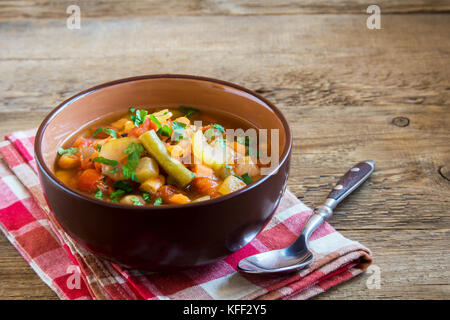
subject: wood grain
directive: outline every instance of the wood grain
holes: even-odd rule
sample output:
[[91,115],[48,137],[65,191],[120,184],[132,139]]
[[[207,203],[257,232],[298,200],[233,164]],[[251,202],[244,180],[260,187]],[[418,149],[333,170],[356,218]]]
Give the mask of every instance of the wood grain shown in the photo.
[[[56,0],[52,1],[46,0],[0,0],[0,20],[56,18],[67,18],[66,8],[70,5],[75,4],[79,6],[83,17],[90,18],[115,18],[161,16],[240,15],[282,15],[305,14],[326,14],[365,13],[368,6],[374,4],[372,0],[307,0],[303,1],[285,0],[274,1],[270,0],[191,0],[187,1],[167,0],[163,1],[153,0],[134,0],[130,1],[116,0],[101,0],[97,1],[87,0]],[[450,2],[446,0],[436,0],[432,1],[422,0],[403,1],[399,0],[379,0],[375,3],[380,7],[383,13],[403,13],[446,12],[450,11]]]
[[[257,91],[280,107],[289,120],[295,139],[289,183],[289,188],[309,206],[320,204],[332,186],[346,170],[359,161],[371,159],[376,161],[376,169],[371,178],[340,207],[330,221],[340,232],[372,249],[375,263],[382,271],[382,285],[380,290],[368,290],[365,285],[369,273],[322,294],[318,299],[414,299],[445,299],[450,297],[449,265],[450,185],[450,22],[449,14],[398,14],[382,15],[382,30],[368,30],[365,25],[366,14],[355,14],[365,1],[323,1],[307,2],[281,1],[265,6],[253,1],[191,1],[179,6],[168,0],[162,8],[151,1],[118,2],[80,2],[88,8],[81,30],[68,30],[65,26],[65,14],[60,13],[66,2],[38,1],[0,1],[0,134],[37,126],[52,108],[77,92],[99,83],[132,75],[158,73],[183,73],[210,76],[238,83]],[[0,299],[35,299],[56,297],[38,278],[4,237],[0,235]],[[448,11],[449,1],[417,1],[405,5],[400,1],[382,1],[382,9],[394,12],[413,12]]]

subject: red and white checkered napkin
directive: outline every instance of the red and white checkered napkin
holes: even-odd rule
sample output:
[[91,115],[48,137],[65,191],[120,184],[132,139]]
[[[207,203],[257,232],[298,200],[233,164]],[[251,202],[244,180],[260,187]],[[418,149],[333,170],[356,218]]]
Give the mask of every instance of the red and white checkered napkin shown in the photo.
[[5,141],[0,142],[0,153],[4,159],[0,164],[0,228],[6,236],[45,283],[62,299],[306,299],[318,294],[365,271],[372,261],[369,250],[357,242],[347,239],[329,225],[325,223],[311,235],[311,246],[315,256],[315,263],[308,268],[297,273],[287,275],[267,276],[242,274],[237,272],[237,264],[240,259],[259,252],[285,247],[297,237],[311,211],[287,190],[276,213],[264,230],[248,245],[224,259],[206,266],[170,273],[147,273],[136,270],[128,270],[90,254],[71,239],[60,227],[47,206],[36,172],[36,164],[33,157],[33,145],[35,130],[13,132],[7,136]]

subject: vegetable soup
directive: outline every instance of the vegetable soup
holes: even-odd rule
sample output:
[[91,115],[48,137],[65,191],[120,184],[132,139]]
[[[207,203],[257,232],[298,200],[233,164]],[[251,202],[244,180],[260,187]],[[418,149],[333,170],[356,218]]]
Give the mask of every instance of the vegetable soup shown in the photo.
[[168,109],[151,109],[131,107],[127,113],[89,126],[73,136],[65,146],[59,149],[54,172],[61,181],[74,189],[102,200],[137,206],[154,206],[172,204],[183,204],[208,200],[228,194],[243,188],[261,178],[261,164],[258,158],[258,151],[268,146],[260,145],[256,148],[247,135],[234,135],[230,140],[229,129],[248,129],[253,127],[242,119],[235,119],[228,115],[205,112],[189,107],[183,107]]

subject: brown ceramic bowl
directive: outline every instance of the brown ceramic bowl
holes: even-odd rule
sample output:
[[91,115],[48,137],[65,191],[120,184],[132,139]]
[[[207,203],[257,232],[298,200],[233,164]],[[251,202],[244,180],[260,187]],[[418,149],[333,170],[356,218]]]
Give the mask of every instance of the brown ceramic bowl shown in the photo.
[[[287,183],[292,141],[291,131],[284,116],[273,104],[250,90],[228,82],[202,77],[182,75],[152,75],[124,79],[102,84],[75,95],[58,106],[45,118],[36,135],[35,152],[39,173],[48,203],[60,224],[79,244],[99,256],[128,267],[151,270],[160,270],[201,265],[215,261],[241,248],[252,240],[269,221],[278,205]],[[280,129],[280,161],[276,170],[249,186],[231,194],[208,201],[188,204],[152,207],[136,207],[107,202],[87,196],[63,184],[52,172],[58,147],[76,131],[106,114],[125,112],[131,106],[161,106],[190,105],[200,109],[218,109],[248,120],[257,128]]]

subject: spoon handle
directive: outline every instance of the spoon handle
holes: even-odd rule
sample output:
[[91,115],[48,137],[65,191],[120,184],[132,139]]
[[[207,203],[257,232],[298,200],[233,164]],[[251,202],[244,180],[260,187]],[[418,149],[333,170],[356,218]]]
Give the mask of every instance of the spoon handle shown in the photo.
[[371,175],[374,170],[375,166],[375,162],[372,160],[367,160],[357,164],[352,168],[344,174],[329,194],[325,202],[326,206],[333,210],[336,206],[365,181]]
[[323,222],[323,221],[332,216],[334,208],[344,199],[365,181],[371,174],[374,170],[375,166],[375,162],[371,160],[366,160],[368,161],[360,162],[344,174],[330,193],[322,206],[320,206],[314,209],[314,214],[310,216],[303,229],[301,236],[307,240],[314,230],[320,226]]

